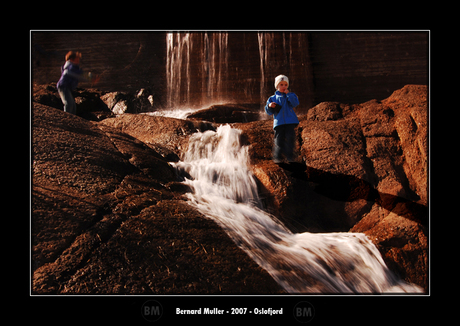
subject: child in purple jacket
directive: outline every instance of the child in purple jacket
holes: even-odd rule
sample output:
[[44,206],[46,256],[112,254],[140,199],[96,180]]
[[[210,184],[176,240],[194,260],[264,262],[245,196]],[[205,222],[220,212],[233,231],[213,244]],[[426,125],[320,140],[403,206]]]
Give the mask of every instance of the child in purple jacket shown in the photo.
[[97,83],[100,77],[93,78],[91,72],[87,73],[83,73],[83,70],[79,68],[81,53],[77,52],[70,51],[65,55],[66,62],[61,68],[61,77],[57,84],[58,91],[62,101],[64,105],[64,111],[72,114],[76,114],[76,106],[75,101],[73,97],[72,92],[77,86],[80,81],[90,81],[93,83]]

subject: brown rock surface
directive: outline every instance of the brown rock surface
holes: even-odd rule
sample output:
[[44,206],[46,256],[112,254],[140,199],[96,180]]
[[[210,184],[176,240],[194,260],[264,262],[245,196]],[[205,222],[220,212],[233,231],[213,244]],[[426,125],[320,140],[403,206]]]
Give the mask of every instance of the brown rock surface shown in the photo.
[[311,109],[307,115],[301,117],[297,131],[299,163],[275,165],[271,160],[271,152],[273,136],[272,121],[260,121],[235,125],[243,131],[243,136],[251,146],[250,151],[253,171],[259,180],[261,191],[269,208],[294,231],[349,231],[366,233],[378,247],[390,268],[410,282],[418,284],[427,289],[428,259],[428,217],[427,122],[427,86],[408,85],[381,102],[374,100],[361,104],[348,105],[332,102],[322,103]]
[[[196,120],[190,121],[144,115],[127,114],[97,122],[91,122],[38,103],[33,103],[32,242],[33,293],[280,293],[279,288],[271,277],[241,251],[215,223],[207,219],[184,203],[182,195],[188,189],[176,181],[175,172],[166,161],[177,161],[187,147],[188,137],[198,130],[215,129],[215,124]],[[297,131],[298,163],[275,165],[271,159],[273,132],[271,120],[234,124],[243,131],[242,139],[249,147],[252,169],[259,181],[260,194],[268,209],[295,231],[327,232],[334,231],[364,232],[376,244],[389,268],[408,281],[428,288],[428,159],[427,90],[426,86],[408,85],[381,102],[375,100],[351,105],[329,102],[321,103],[302,116]],[[33,96],[43,103],[54,103],[45,89]]]
[[[97,89],[88,89],[78,88],[72,92],[76,103],[76,114],[88,120],[99,121],[114,115],[112,112],[101,98],[105,92],[103,92]],[[63,105],[56,86],[56,82],[45,85],[41,85],[33,84],[33,101],[45,105],[61,110],[63,110]]]
[[[237,247],[221,228],[185,203],[182,195],[187,189],[176,182],[175,172],[160,154],[142,142],[116,128],[110,123],[94,123],[41,104],[33,103],[32,203],[31,229],[32,233],[32,294],[85,294],[130,294],[281,293],[280,288],[270,276]],[[161,129],[163,136],[179,140],[179,135],[166,135],[167,130]],[[156,128],[162,118],[150,120]],[[154,146],[154,139],[150,139],[150,145]],[[146,129],[143,134],[150,135]]]
[[212,122],[217,123],[225,123],[244,122],[255,121],[260,120],[259,105],[247,105],[247,106],[232,104],[222,104],[218,105],[213,105],[208,108],[195,112],[189,115],[187,119],[198,120],[203,120]]
[[188,137],[197,131],[213,130],[214,128],[211,123],[199,121],[191,121],[154,116],[134,114],[124,114],[115,118],[104,119],[100,124],[118,129],[127,134],[143,142],[165,157],[169,161],[177,161],[182,153],[186,150],[188,143]]
[[364,216],[351,230],[353,232],[363,232],[376,244],[389,268],[407,281],[418,284],[427,290],[428,286],[428,226],[420,222],[419,218],[425,214],[426,207],[408,202],[400,202],[390,211],[377,204],[374,205],[369,213]]

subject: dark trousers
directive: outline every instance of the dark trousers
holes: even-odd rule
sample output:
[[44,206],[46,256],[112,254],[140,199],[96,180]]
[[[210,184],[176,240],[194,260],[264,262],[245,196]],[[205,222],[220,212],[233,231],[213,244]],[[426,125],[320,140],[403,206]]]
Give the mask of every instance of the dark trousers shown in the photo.
[[284,155],[288,162],[293,162],[295,158],[294,157],[295,135],[295,130],[296,124],[288,124],[284,125],[280,125],[275,128],[274,144],[273,151],[273,160],[276,162],[282,162],[283,160],[282,155]]

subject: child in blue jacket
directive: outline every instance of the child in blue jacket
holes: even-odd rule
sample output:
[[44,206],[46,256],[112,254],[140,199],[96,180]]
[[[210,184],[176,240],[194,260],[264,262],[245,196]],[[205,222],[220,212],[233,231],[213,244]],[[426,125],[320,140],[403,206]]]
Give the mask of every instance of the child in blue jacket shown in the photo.
[[85,74],[79,66],[80,62],[81,54],[82,53],[78,52],[69,51],[66,55],[66,62],[61,68],[61,77],[57,84],[58,91],[60,95],[62,101],[64,105],[64,111],[72,114],[76,114],[76,104],[72,94],[72,90],[76,88],[80,80],[81,81],[90,81],[95,83],[99,80],[99,76],[93,79],[91,73]]
[[270,115],[274,115],[274,126],[275,134],[274,138],[273,159],[276,164],[283,162],[282,154],[289,163],[295,162],[294,152],[295,138],[295,127],[300,123],[293,109],[299,105],[299,101],[295,93],[293,93],[288,90],[289,84],[288,76],[280,75],[275,78],[275,87],[277,90],[274,95],[268,98],[265,108],[266,113]]

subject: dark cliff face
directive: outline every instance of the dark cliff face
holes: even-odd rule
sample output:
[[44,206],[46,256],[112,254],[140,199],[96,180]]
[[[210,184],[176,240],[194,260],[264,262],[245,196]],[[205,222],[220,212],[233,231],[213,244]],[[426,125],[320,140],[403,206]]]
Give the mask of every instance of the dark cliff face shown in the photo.
[[102,76],[98,88],[108,91],[125,91],[151,87],[155,94],[156,106],[201,106],[227,102],[261,104],[275,91],[273,86],[274,78],[281,73],[290,77],[292,91],[298,95],[301,103],[298,109],[302,112],[323,101],[338,101],[342,103],[360,103],[373,99],[383,99],[406,84],[427,84],[428,64],[428,32],[422,32],[242,32],[206,32],[183,33],[147,32],[32,32],[32,65],[34,82],[43,83],[57,82],[66,52],[71,49],[83,52],[82,66]]
[[338,101],[342,103],[363,103],[373,99],[382,100],[388,97],[396,90],[408,84],[428,85],[428,32],[356,32],[340,33],[324,32],[322,33],[312,33],[310,37],[311,50],[310,55],[314,73],[315,95],[315,105],[324,101]]
[[[45,84],[58,81],[60,77],[60,67],[65,63],[65,54],[70,50],[82,52],[81,67],[86,71],[90,71],[101,75],[101,80],[97,88],[107,91],[131,91],[155,86],[157,92],[162,92],[161,86],[164,80],[165,50],[165,34],[157,32],[144,33],[134,32],[32,32],[31,42],[32,56],[32,71],[34,83]],[[82,84],[87,87],[90,84]]]

